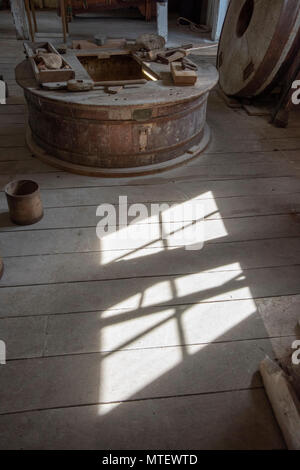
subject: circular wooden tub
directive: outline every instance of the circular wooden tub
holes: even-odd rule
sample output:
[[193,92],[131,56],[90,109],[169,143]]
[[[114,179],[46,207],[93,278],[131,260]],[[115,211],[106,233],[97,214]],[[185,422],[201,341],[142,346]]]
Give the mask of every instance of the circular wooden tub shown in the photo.
[[203,63],[199,68],[199,78],[194,86],[175,86],[167,69],[161,69],[160,80],[150,81],[143,85],[133,85],[123,88],[118,94],[109,94],[104,87],[87,92],[72,93],[65,90],[45,90],[38,86],[32,74],[28,61],[24,61],[16,67],[16,77],[19,85],[23,87],[28,106],[29,122],[27,141],[32,152],[39,158],[59,168],[80,174],[106,176],[123,176],[144,174],[163,170],[179,164],[197,155],[209,143],[209,130],[206,124],[206,109],[209,92],[218,82],[218,71],[211,65]]

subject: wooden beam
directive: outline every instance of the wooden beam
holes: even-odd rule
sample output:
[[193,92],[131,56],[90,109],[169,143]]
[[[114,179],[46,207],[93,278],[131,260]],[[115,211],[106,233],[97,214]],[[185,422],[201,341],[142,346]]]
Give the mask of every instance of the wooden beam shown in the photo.
[[37,26],[36,16],[35,5],[35,0],[30,0],[30,4],[33,20],[34,25],[34,29],[35,33],[38,31]]
[[13,14],[14,25],[15,23],[16,33],[17,39],[29,40],[30,39],[29,34],[28,23],[26,19],[26,15],[24,1],[22,0],[12,0],[10,1],[12,16]]
[[[1,75],[0,78],[0,105],[2,104],[6,104],[6,85]],[[0,272],[1,270],[1,261],[0,263]]]
[[64,0],[60,0],[61,17],[62,21],[63,37],[64,43],[66,43],[67,33],[66,16],[66,7],[65,2]]
[[31,17],[30,4],[30,0],[25,0],[25,6],[29,28],[31,40],[33,43],[35,39],[34,33],[34,30],[32,24]]
[[265,388],[273,409],[275,415],[284,437],[289,450],[300,450],[300,403],[286,375],[278,365],[268,357],[260,363],[260,370]]
[[163,2],[157,2],[157,34],[163,37],[167,43],[168,37],[168,2],[167,0]]
[[229,3],[229,0],[212,0],[208,14],[212,18],[208,18],[208,24],[212,26],[212,40],[216,41],[219,40],[221,33],[224,21]]

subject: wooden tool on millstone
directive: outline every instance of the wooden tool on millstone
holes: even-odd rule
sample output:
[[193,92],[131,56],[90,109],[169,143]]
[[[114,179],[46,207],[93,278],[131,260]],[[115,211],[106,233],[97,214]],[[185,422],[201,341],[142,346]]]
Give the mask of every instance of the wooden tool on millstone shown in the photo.
[[140,84],[144,84],[148,81],[145,79],[130,80],[110,81],[100,81],[96,82],[88,80],[75,79],[67,81],[67,88],[69,91],[76,92],[87,91],[92,90],[98,87],[115,87],[129,85]]
[[122,87],[128,85],[141,85],[147,83],[146,79],[108,81],[101,81],[95,82],[91,80],[83,79],[73,79],[66,82],[43,83],[42,87],[50,91],[63,90],[67,89],[68,91],[75,92],[79,92],[90,91],[99,87],[106,87],[110,88],[115,87]]
[[184,57],[181,61],[183,70],[187,70],[186,69],[190,70],[197,71],[198,69],[197,65],[186,57]]
[[176,53],[181,54],[182,57],[188,56],[188,55],[193,53],[193,52],[214,47],[218,44],[201,45],[197,46],[193,46],[193,44],[186,44],[176,47],[168,48],[157,50],[147,52],[147,56],[148,60],[155,61],[159,61],[167,64],[172,62],[178,60],[175,55]]

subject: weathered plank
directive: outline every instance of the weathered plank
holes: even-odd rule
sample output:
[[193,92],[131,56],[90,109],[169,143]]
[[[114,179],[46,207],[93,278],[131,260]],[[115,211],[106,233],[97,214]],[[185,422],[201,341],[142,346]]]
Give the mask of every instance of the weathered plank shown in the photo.
[[26,16],[24,2],[21,0],[11,0],[10,4],[16,30],[16,34],[18,39],[29,39],[28,27],[26,19]]
[[185,192],[187,196],[199,199],[203,199],[209,195],[215,198],[225,197],[258,195],[267,194],[280,194],[297,193],[300,189],[300,180],[296,177],[281,177],[271,178],[247,178],[239,180],[232,180],[210,181],[206,182],[199,180],[190,180],[183,182],[175,180],[176,185]]
[[[24,116],[24,115],[26,111],[26,107],[23,105],[4,105],[0,107],[0,115],[5,115],[6,118],[7,116],[8,115],[12,115],[10,114],[17,115],[15,114],[20,115]],[[3,67],[1,67],[1,70],[3,70]]]
[[[29,160],[15,161],[4,162],[6,161],[0,161],[0,171],[1,175],[9,175],[10,179],[12,175],[21,173],[25,176],[27,173],[31,173],[35,170],[38,172],[42,172],[46,173],[51,172],[57,173],[57,169],[54,168],[38,160],[34,159]],[[15,139],[20,136],[17,134],[13,136]],[[12,136],[2,136],[4,139]]]
[[[293,194],[251,197],[210,199],[200,200],[196,202],[199,207],[204,218],[211,220],[215,220],[257,216],[278,215],[289,215],[292,220],[297,223],[299,219],[297,215],[300,205],[300,193]],[[2,221],[0,225],[0,232],[7,231],[32,230],[62,228],[76,228],[93,227],[95,228],[100,219],[96,214],[98,205],[95,206],[86,204],[82,201],[80,206],[68,206],[66,197],[63,207],[46,208],[50,202],[42,193],[42,198],[45,209],[44,218],[39,222],[33,226],[27,226],[19,227],[11,223],[7,215],[7,203],[2,192],[0,200],[0,207],[2,211]],[[150,223],[158,221],[158,217],[150,218],[151,210],[151,204],[147,202],[147,191],[122,191],[123,195],[136,196],[136,202],[144,202],[147,210],[147,216],[141,219],[142,222],[148,221]],[[152,198],[152,203],[167,203],[171,206],[173,202],[178,202],[178,194],[175,190],[174,197],[175,201],[167,201],[161,196],[163,192],[149,193],[149,198]],[[99,204],[108,203],[114,204],[114,195],[108,191],[104,199],[99,191]],[[180,207],[191,207],[191,202],[182,200]],[[230,222],[226,222],[224,232],[230,232]],[[119,210],[116,206],[116,213],[118,218]],[[129,217],[128,221],[132,221],[133,217]],[[155,201],[155,195],[159,198]],[[132,200],[128,199],[130,204]]]
[[130,309],[139,313],[142,308],[235,300],[251,299],[300,294],[299,280],[300,272],[300,266],[255,269],[248,270],[246,274],[241,269],[229,271],[200,273],[194,274],[138,278],[103,281],[65,282],[58,284],[39,285],[10,287],[1,287],[0,306],[0,312],[7,317],[14,316],[39,315],[104,310],[111,310]]
[[11,124],[13,125],[16,124],[24,124],[26,120],[24,114],[19,113],[13,114],[14,113],[10,113],[6,114],[0,114],[0,126]]
[[[247,450],[260,449],[265,450],[284,449],[285,445],[263,390],[252,390],[155,400],[138,401],[117,404],[113,410],[111,405],[100,405],[64,408],[0,416],[1,448],[6,449],[90,449],[159,449],[199,449],[230,450],[243,449]],[[188,431],[179,434],[178,429],[184,429]]]
[[227,164],[226,162],[222,163],[196,166],[193,165],[175,169],[168,172],[167,176],[178,179],[176,181],[181,181],[187,178],[190,179],[237,179],[249,177],[249,178],[253,178],[286,176],[294,176],[297,172],[294,166],[290,165],[286,162],[276,161],[278,162],[270,163],[259,162],[253,163]]
[[[58,171],[53,168],[53,176],[52,178],[42,173],[31,171],[29,164],[26,175],[32,179],[38,178],[43,188],[81,187],[96,186],[115,186],[132,184],[139,185],[148,185],[162,183],[172,180],[193,182],[194,180],[199,181],[235,180],[260,178],[289,177],[294,178],[298,171],[291,165],[282,164],[276,165],[262,163],[255,168],[256,164],[242,165],[237,165],[235,169],[226,165],[204,165],[196,169],[192,167],[182,167],[181,171],[179,169],[166,172],[150,177],[128,178],[99,178],[87,177]],[[1,139],[0,147],[24,147],[25,143],[22,136],[17,136],[19,141],[13,145],[12,136],[3,136]],[[6,184],[8,177],[0,174],[0,185]],[[12,169],[16,178],[22,179],[22,173],[17,172],[17,168]],[[59,180],[56,173],[60,175]]]
[[[180,347],[116,351],[112,354],[92,354],[38,358],[26,361],[8,361],[0,376],[0,413],[14,412],[54,407],[73,406],[131,400],[216,392],[256,388],[262,385],[257,371],[259,364],[266,354],[273,357],[271,341],[267,340],[248,341],[190,346],[186,349],[188,354],[183,360]],[[211,364],[217,366],[212,369]],[[99,342],[101,338],[99,330]]]
[[[129,253],[134,249],[163,247],[162,226],[153,220],[151,229],[148,224],[148,219],[139,222],[144,227],[134,225],[128,228],[122,227],[127,237],[118,237],[118,230],[100,242],[96,232],[95,227],[79,228],[32,230],[22,230],[22,226],[18,230],[9,230],[0,232],[0,252],[6,257],[81,252],[98,252],[120,250],[124,250]],[[223,220],[205,220],[203,228],[203,242],[214,244],[266,239],[298,237],[300,232],[300,223],[289,215],[270,216],[228,219],[225,228]],[[181,230],[187,224],[180,220],[180,213],[177,218],[179,223],[173,223],[164,227],[169,231]],[[182,246],[182,242],[174,237],[169,237],[168,246]],[[138,238],[136,233],[138,228]],[[124,252],[119,254],[124,256]]]
[[[202,250],[193,251],[185,250],[183,242],[173,250],[165,250],[163,240],[158,248],[139,249],[137,240],[133,240],[132,249],[111,251],[106,254],[92,252],[45,255],[39,255],[28,257],[15,257],[7,258],[3,257],[6,268],[1,281],[1,286],[9,286],[56,283],[106,280],[107,279],[137,278],[147,276],[162,276],[195,274],[207,272],[223,272],[241,269],[245,270],[252,269],[284,266],[296,264],[300,265],[300,238],[288,238],[287,239],[259,240],[242,242],[211,244],[206,245]],[[101,250],[102,242],[109,251],[109,238],[107,243],[99,239],[99,250]],[[172,236],[170,236],[170,244],[172,247]],[[148,263],[142,261],[145,256]],[[113,261],[120,259],[118,263]]]
[[[36,316],[5,318],[0,319],[0,326],[1,338],[7,345],[7,360],[16,359],[58,355],[109,351],[117,349],[135,349],[155,347],[179,346],[178,324],[184,332],[184,343],[189,344],[232,341],[243,339],[266,339],[266,329],[253,300],[245,300],[229,302],[208,303],[171,307],[145,309],[139,316],[125,311],[120,311],[118,315],[100,312],[91,312],[46,316]],[[101,341],[99,341],[99,331],[101,331]],[[68,336],[64,333],[69,330]],[[29,332],[24,336],[24,331]]]
[[297,324],[299,318],[300,300],[300,296],[296,295],[291,296],[274,297],[263,299],[256,299],[255,302],[259,313],[264,323],[267,332],[269,336],[285,336],[295,334],[295,327]]
[[[300,143],[299,138],[289,139],[291,138],[260,140],[257,136],[250,140],[245,139],[244,135],[239,141],[227,135],[227,131],[223,130],[218,134],[214,129],[211,143],[204,153],[243,153],[246,148],[248,152],[258,152],[271,151],[300,149]],[[235,132],[235,137],[237,134],[237,129],[233,128],[231,132]],[[239,136],[243,136],[242,132]],[[213,123],[211,125],[213,128]]]
[[[13,318],[0,318],[0,331],[1,339],[6,343],[6,360],[25,358],[40,357],[43,355],[45,342],[45,338],[47,323],[47,317],[37,316],[33,317]],[[24,335],[24,331],[26,331],[26,335]]]
[[23,134],[22,135],[12,136],[1,136],[0,143],[0,148],[13,147],[24,147],[26,146],[25,137]]
[[28,160],[32,158],[30,151],[25,147],[18,147],[16,148],[0,148],[0,159],[1,163],[2,161],[4,162],[12,160],[12,161],[19,160]]
[[[185,194],[172,183],[163,185],[145,186],[125,186],[117,191],[115,187],[106,187],[83,189],[79,188],[75,191],[72,189],[43,191],[42,194],[43,203],[45,207],[62,207],[84,205],[90,205],[112,203],[117,204],[119,201],[119,197],[127,198],[128,204],[143,202],[156,202],[167,201],[182,202],[186,200]],[[6,205],[3,192],[1,198],[0,207],[5,209]],[[28,164],[28,160],[24,162],[18,162],[19,165]],[[32,178],[39,183],[39,178]],[[126,204],[125,198],[120,203]],[[10,162],[6,163],[9,168]],[[65,176],[62,172],[61,177]]]
[[[257,311],[253,300],[242,300],[244,301],[223,302],[160,308],[154,308],[143,310],[137,315],[130,312],[120,311],[118,315],[100,312],[89,312],[65,315],[53,315],[49,317],[45,345],[45,355],[73,354],[130,349],[134,349],[199,344],[230,341],[245,339],[262,339],[267,337],[264,324]],[[66,337],[65,333],[72,324],[72,329]],[[180,338],[179,328],[183,332]]]
[[[1,136],[13,135],[20,134],[18,135],[23,135],[24,131],[24,125],[22,124],[14,124],[13,126],[11,125],[2,125],[0,129],[0,138],[1,140]],[[3,150],[1,147],[0,150]]]

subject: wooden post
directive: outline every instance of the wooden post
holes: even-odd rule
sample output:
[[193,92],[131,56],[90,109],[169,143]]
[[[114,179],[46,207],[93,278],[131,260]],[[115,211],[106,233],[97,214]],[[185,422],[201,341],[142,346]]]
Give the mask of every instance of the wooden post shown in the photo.
[[11,10],[16,30],[16,33],[17,39],[23,39],[28,40],[29,36],[28,23],[26,19],[26,14],[25,9],[24,0],[10,0]]
[[208,24],[212,26],[212,40],[217,41],[219,40],[221,33],[224,21],[229,3],[229,0],[213,0],[210,4],[208,14],[211,18],[208,19]]
[[62,20],[63,36],[64,43],[66,43],[67,34],[66,17],[66,13],[65,2],[64,0],[60,0],[61,18]]
[[31,40],[33,43],[35,39],[34,35],[34,32],[31,19],[31,14],[29,1],[31,0],[25,0],[25,7],[27,15],[28,25],[29,23],[29,28]]
[[30,5],[33,19],[34,27],[34,31],[36,32],[38,31],[37,26],[36,16],[35,5],[34,0],[30,0]]
[[4,268],[3,262],[1,256],[0,257],[0,279],[1,279],[3,274]]
[[157,31],[158,35],[163,36],[167,43],[168,37],[168,2],[167,0],[163,2],[157,2]]
[[266,359],[260,363],[260,370],[265,388],[273,409],[275,415],[284,437],[289,450],[300,450],[300,405],[296,395],[286,375],[280,367],[267,356]]
[[2,104],[6,104],[6,85],[1,75],[0,78],[0,105]]
[[152,13],[152,1],[150,0],[145,0],[145,17],[146,21],[151,21]]

